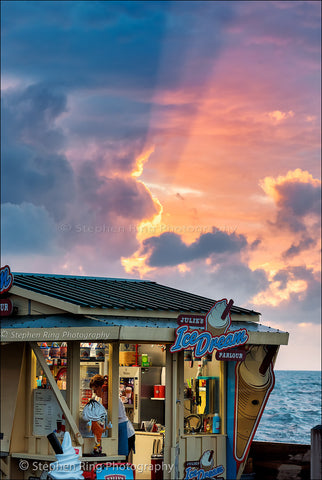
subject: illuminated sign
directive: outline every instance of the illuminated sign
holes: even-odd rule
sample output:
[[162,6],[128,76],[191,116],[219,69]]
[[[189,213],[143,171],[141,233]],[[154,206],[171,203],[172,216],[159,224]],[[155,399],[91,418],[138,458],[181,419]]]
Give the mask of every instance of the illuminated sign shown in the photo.
[[[207,354],[211,354],[215,350],[219,351],[229,349],[243,345],[248,341],[248,334],[245,328],[231,332],[227,331],[231,324],[230,310],[234,300],[227,301],[227,299],[222,299],[214,304],[205,317],[205,323],[203,328],[201,320],[204,316],[186,315],[180,315],[178,318],[179,327],[175,330],[175,341],[169,351],[173,353],[188,349],[194,350],[195,357],[201,357]],[[201,328],[207,329],[201,333],[197,330]]]
[[0,293],[2,294],[8,291],[11,287],[13,283],[13,275],[11,274],[10,267],[7,265],[3,266],[5,267],[1,267],[0,272]]
[[216,478],[219,480],[218,475],[222,475],[225,469],[224,469],[223,465],[215,466],[214,455],[214,450],[205,450],[202,455],[198,461],[189,461],[185,462],[184,467],[184,480],[196,479],[197,480],[208,479],[212,479]]

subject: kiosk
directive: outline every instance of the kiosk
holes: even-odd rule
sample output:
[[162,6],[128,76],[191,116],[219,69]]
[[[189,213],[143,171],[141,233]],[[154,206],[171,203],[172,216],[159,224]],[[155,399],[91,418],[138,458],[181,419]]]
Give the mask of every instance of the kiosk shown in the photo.
[[[136,451],[132,458],[136,479],[156,478],[151,459],[158,444],[157,454],[163,454],[162,475],[163,479],[190,479],[194,478],[239,479],[242,474],[253,438],[270,393],[274,386],[274,366],[279,346],[288,344],[288,333],[259,324],[260,313],[238,307],[228,298],[214,300],[149,281],[111,278],[21,273],[12,273],[6,265],[1,270],[1,302],[6,308],[1,309],[1,473],[3,479],[20,479],[39,478],[55,459],[54,453],[45,436],[52,431],[62,438],[65,430],[70,432],[73,445],[81,459],[83,471],[92,471],[95,464],[107,462],[124,462],[126,457],[118,455],[118,398],[122,389],[128,396],[127,414],[133,422],[135,411]],[[96,458],[91,455],[94,441],[82,422],[81,411],[91,394],[87,381],[96,371],[108,376],[107,404],[108,420],[113,425],[102,438],[102,448],[104,455]],[[135,385],[136,377],[125,376],[124,367],[131,367],[130,371],[138,371],[140,387],[130,392],[132,378]],[[67,357],[57,355],[58,349],[67,346]],[[144,381],[145,373],[156,385]]]

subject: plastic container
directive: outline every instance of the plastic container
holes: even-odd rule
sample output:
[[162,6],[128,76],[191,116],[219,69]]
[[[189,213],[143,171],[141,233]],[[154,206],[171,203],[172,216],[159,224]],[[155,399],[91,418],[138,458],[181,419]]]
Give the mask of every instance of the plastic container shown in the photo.
[[56,359],[60,358],[60,347],[58,343],[57,342],[53,342],[50,348],[50,350],[49,354],[52,359]]
[[46,344],[45,342],[41,344],[40,347],[42,353],[45,358],[48,359],[49,355],[49,350],[50,350],[47,344],[47,342]]
[[95,356],[96,360],[103,361],[104,361],[105,357],[105,345],[101,343],[98,343],[95,349]]
[[85,360],[90,358],[90,352],[91,348],[90,348],[89,344],[84,343],[82,344],[81,342],[80,347],[80,359]]
[[144,367],[148,367],[149,365],[148,355],[146,354],[142,354],[141,357],[141,366]]
[[165,398],[165,385],[154,385],[154,398]]
[[61,345],[60,350],[60,357],[64,359],[68,358],[67,357],[67,343],[65,342],[64,341]]
[[151,458],[151,480],[162,480],[163,478],[163,455],[152,455]]
[[220,434],[220,418],[218,414],[219,413],[215,413],[213,417],[212,433],[219,434]]

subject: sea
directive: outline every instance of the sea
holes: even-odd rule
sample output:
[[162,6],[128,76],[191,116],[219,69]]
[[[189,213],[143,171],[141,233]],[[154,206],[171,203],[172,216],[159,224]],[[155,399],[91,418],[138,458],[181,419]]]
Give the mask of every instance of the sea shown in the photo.
[[275,373],[275,386],[269,398],[253,441],[262,441],[292,443],[305,444],[309,445],[311,442],[311,429],[316,426],[322,424],[321,415],[321,372],[317,371],[291,371],[277,370]]

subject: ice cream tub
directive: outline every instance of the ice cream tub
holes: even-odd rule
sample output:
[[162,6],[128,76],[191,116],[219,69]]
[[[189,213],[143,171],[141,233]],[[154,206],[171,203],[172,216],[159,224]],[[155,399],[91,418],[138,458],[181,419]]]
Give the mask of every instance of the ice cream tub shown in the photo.
[[58,343],[57,342],[53,342],[51,346],[49,354],[51,358],[56,359],[60,358],[60,347]]
[[67,344],[68,343],[64,342],[61,344],[60,351],[60,357],[65,359],[66,357],[67,359]]
[[165,398],[165,385],[154,385],[154,398]]
[[90,350],[91,350],[89,346],[87,345],[82,346],[82,344],[81,343],[80,350],[80,358],[84,360],[85,359],[89,359],[90,357]]
[[42,343],[40,346],[41,351],[43,355],[46,359],[49,357],[49,352],[50,350],[48,346],[47,347],[47,343]]
[[95,354],[96,360],[103,361],[104,361],[105,357],[105,345],[103,344],[98,344],[95,349]]

